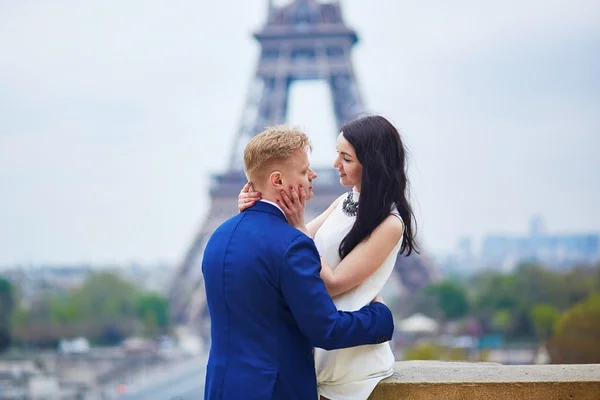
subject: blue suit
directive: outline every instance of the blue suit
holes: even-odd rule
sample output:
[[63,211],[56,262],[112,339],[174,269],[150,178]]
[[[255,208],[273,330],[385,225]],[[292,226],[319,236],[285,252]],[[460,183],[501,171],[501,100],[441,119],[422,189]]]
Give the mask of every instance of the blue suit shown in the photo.
[[393,320],[390,310],[381,303],[366,306],[356,312],[337,311],[320,276],[320,257],[312,239],[288,224],[282,212],[273,205],[259,201],[254,206],[224,222],[213,234],[207,244],[202,264],[208,305],[211,321],[211,346],[206,375],[205,399],[215,400],[266,399],[295,400],[318,399],[317,392],[313,348],[335,349],[390,341],[393,331]]

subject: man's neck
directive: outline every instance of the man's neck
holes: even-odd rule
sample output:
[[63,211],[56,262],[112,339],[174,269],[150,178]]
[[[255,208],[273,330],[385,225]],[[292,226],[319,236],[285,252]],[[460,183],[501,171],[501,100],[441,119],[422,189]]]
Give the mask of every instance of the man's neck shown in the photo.
[[287,220],[287,217],[280,206],[274,198],[270,196],[264,196],[258,201],[262,201],[272,205],[278,208]]
[[269,193],[266,193],[262,192],[261,199],[269,201],[269,202],[277,204],[278,197]]

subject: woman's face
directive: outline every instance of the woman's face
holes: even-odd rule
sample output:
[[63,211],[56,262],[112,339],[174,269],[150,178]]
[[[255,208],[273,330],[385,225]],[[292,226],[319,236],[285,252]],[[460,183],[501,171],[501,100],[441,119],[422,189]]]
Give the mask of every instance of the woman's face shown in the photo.
[[345,138],[342,131],[337,138],[337,156],[333,165],[339,172],[341,186],[354,186],[360,192],[362,177],[362,166],[359,162],[353,147]]

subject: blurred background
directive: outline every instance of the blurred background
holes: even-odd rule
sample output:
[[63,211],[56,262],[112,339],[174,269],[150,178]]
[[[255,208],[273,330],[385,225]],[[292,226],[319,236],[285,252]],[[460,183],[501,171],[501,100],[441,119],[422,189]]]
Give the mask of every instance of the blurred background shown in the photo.
[[[216,223],[234,212],[241,185],[229,162],[243,139],[243,123],[261,57],[261,43],[251,35],[269,25],[269,9],[288,10],[300,1],[283,0],[82,2],[67,0],[56,2],[0,1],[0,398],[135,398],[146,399],[197,398],[202,394],[207,347],[206,322],[199,265],[203,241]],[[350,57],[363,111],[384,115],[398,127],[410,155],[411,197],[417,220],[421,256],[400,259],[383,295],[395,314],[397,332],[392,343],[397,359],[493,361],[507,364],[600,363],[600,208],[600,3],[594,0],[445,1],[320,1],[340,9],[344,25],[359,35]],[[338,122],[329,82],[310,79],[291,82],[286,122],[303,127],[313,142],[312,165],[325,171],[333,169]],[[342,191],[322,175],[323,193]]]

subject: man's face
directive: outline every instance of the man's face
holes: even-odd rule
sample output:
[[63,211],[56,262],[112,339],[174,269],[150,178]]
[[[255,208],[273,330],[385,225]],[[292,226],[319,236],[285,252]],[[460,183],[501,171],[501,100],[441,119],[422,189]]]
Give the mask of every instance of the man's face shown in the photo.
[[312,180],[316,178],[317,174],[310,168],[310,164],[306,150],[300,149],[294,152],[290,158],[286,161],[285,166],[282,170],[282,180],[287,193],[289,193],[289,187],[292,186],[297,190],[301,183],[306,193],[306,200],[310,200],[313,196],[312,184]]

